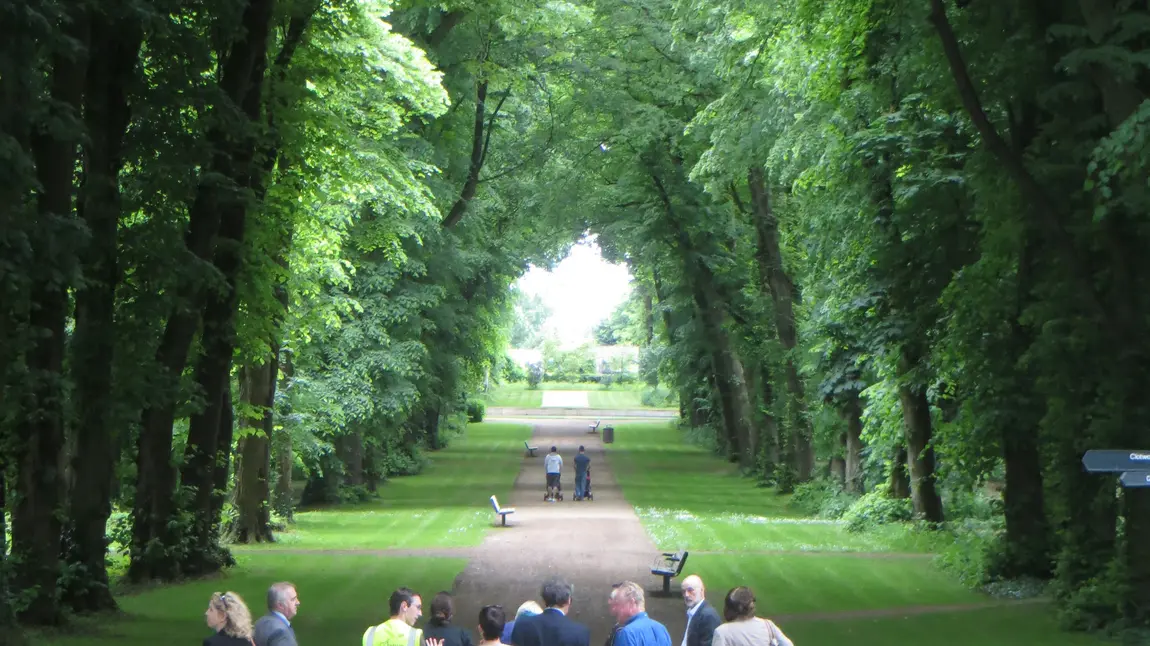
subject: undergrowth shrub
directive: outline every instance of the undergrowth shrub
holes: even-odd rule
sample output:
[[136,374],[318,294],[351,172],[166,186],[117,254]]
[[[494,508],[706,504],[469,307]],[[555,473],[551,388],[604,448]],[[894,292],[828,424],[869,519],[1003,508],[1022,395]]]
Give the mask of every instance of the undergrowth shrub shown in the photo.
[[999,536],[1002,526],[1001,519],[986,521],[968,519],[947,522],[943,529],[938,530],[946,533],[950,539],[935,558],[936,564],[953,575],[964,585],[971,588],[981,588],[990,582],[989,569],[999,545]]
[[911,520],[913,515],[912,503],[910,499],[896,499],[888,497],[885,492],[874,491],[864,495],[852,504],[841,518],[847,522],[846,529],[853,533],[860,533],[881,525],[897,522],[903,522]]
[[947,521],[968,519],[987,520],[1003,516],[1003,504],[1001,498],[988,496],[981,490],[970,491],[962,490],[953,490],[945,493],[943,500]]
[[1072,589],[1067,588],[1056,579],[1051,585],[1054,595],[1058,600],[1058,621],[1065,630],[1088,631],[1097,631],[1120,628],[1121,612],[1126,596],[1126,578],[1123,565],[1116,559],[1111,561],[1109,568],[1082,584]]
[[372,492],[364,485],[341,485],[339,488],[339,499],[341,503],[348,504],[353,504],[365,502],[378,497],[378,494]]
[[698,427],[692,427],[683,421],[679,421],[679,428],[683,433],[685,441],[689,444],[698,446],[714,453],[718,453],[720,448],[720,444],[718,440],[719,434],[719,430],[709,423]]
[[641,405],[648,407],[653,407],[660,408],[672,406],[674,394],[668,389],[660,387],[654,387],[656,388],[644,389],[641,395]]
[[467,417],[469,422],[476,423],[482,422],[484,418],[486,409],[485,403],[480,400],[474,399],[467,402]]
[[842,517],[854,503],[856,498],[845,491],[837,481],[823,479],[819,479],[797,485],[792,496],[788,502],[788,506],[793,510],[805,515],[834,520]]

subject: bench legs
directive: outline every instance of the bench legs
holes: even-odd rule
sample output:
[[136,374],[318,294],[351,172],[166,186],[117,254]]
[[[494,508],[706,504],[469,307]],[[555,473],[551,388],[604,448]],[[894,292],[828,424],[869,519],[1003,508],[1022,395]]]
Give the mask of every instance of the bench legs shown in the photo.
[[663,575],[663,586],[662,591],[664,595],[670,595],[670,584],[671,576]]
[[502,523],[502,526],[506,527],[506,520],[507,514],[500,514]]

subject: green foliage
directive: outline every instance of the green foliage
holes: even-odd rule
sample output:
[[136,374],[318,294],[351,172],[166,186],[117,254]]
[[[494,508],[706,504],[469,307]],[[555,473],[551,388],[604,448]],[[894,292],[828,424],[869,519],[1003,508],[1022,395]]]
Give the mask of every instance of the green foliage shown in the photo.
[[483,422],[486,410],[486,404],[481,400],[473,399],[468,401],[467,406],[467,414],[468,422],[475,423]]
[[507,383],[516,383],[526,381],[527,377],[527,373],[519,364],[509,357],[505,357],[502,366],[502,373],[503,381]]
[[538,388],[544,377],[544,370],[541,363],[530,363],[527,367],[527,382],[528,388],[533,390]]
[[1001,516],[987,520],[949,520],[945,530],[948,540],[940,554],[936,558],[940,567],[957,577],[960,582],[971,588],[981,588],[992,581],[991,573],[994,560],[999,553],[1003,526]]
[[834,481],[823,479],[819,479],[796,485],[788,503],[788,507],[801,514],[807,516],[836,520],[842,518],[858,499],[844,491],[840,484]]
[[511,347],[522,349],[536,349],[541,347],[545,339],[545,326],[552,313],[539,295],[535,294],[528,296],[521,291],[517,289],[513,291],[509,342]]
[[910,499],[894,499],[887,496],[884,492],[876,491],[864,495],[854,503],[850,507],[842,516],[848,531],[855,533],[865,532],[886,524],[910,521],[914,515]]

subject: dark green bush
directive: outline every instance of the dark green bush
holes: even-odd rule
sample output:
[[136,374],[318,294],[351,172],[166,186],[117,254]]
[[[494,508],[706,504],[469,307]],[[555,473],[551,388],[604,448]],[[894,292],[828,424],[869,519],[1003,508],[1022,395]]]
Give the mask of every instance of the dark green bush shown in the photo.
[[842,517],[847,523],[846,529],[853,533],[859,533],[881,525],[897,522],[903,522],[911,520],[913,515],[912,503],[910,499],[893,499],[886,496],[885,492],[877,491],[866,494],[858,499],[846,512]]
[[467,413],[468,421],[474,423],[482,422],[484,418],[486,409],[485,403],[483,401],[474,399],[467,402]]
[[855,497],[845,492],[839,483],[831,480],[820,479],[797,485],[794,489],[794,493],[788,503],[788,507],[804,515],[830,519],[837,519],[842,517],[855,501]]

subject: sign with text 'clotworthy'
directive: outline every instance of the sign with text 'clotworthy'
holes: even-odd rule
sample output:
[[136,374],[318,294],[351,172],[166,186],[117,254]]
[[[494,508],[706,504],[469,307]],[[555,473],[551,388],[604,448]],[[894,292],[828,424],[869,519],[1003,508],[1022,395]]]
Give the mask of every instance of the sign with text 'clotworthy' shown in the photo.
[[1150,487],[1150,450],[1091,450],[1086,452],[1082,459],[1083,464],[1088,472],[1097,473],[1120,473],[1119,481],[1123,487]]

